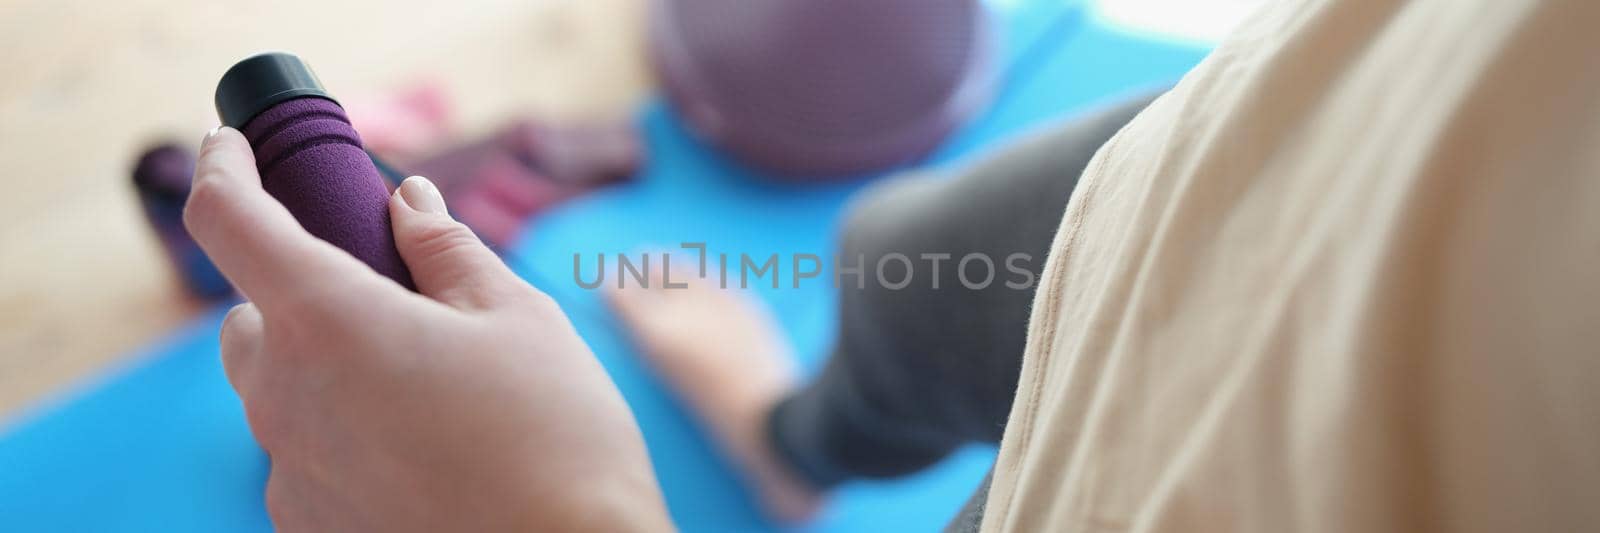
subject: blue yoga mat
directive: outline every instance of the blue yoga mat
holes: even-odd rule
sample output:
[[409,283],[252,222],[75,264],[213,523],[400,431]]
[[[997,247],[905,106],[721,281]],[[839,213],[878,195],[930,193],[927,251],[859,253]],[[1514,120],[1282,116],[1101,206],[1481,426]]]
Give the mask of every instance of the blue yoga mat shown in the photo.
[[[268,463],[250,437],[239,406],[219,367],[216,336],[223,309],[217,309],[104,374],[46,401],[0,427],[0,531],[270,531],[261,497]],[[684,531],[764,531],[772,529],[680,405],[654,380],[594,292],[580,288],[573,280],[573,254],[581,254],[591,270],[596,255],[673,249],[683,242],[705,242],[710,254],[827,254],[834,248],[838,217],[847,198],[871,179],[817,186],[778,183],[727,161],[693,139],[664,105],[650,104],[640,114],[650,160],[638,181],[575,200],[535,220],[514,249],[513,268],[559,300],[636,412],[674,518]],[[1173,82],[1202,57],[1204,49],[1131,34],[1098,24],[1071,2],[994,2],[1005,31],[1006,71],[1001,95],[987,114],[963,129],[930,159],[929,165],[959,164],[962,158],[1035,125],[1068,115],[1131,90]],[[992,461],[993,448],[973,446],[923,473],[899,480],[851,483],[838,490],[821,519],[801,529],[823,531],[924,531],[940,529],[966,499]],[[777,314],[805,367],[814,370],[825,356],[835,328],[835,300],[826,275],[803,283],[800,288],[756,289]]]

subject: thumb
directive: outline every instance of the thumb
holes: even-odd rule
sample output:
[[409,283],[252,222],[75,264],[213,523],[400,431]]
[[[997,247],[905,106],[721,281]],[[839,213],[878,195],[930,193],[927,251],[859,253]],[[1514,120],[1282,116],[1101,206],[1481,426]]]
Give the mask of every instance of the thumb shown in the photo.
[[422,176],[411,176],[399,186],[390,203],[391,220],[397,248],[408,267],[420,293],[459,309],[491,309],[532,289],[512,272],[467,226],[450,217],[438,187]]

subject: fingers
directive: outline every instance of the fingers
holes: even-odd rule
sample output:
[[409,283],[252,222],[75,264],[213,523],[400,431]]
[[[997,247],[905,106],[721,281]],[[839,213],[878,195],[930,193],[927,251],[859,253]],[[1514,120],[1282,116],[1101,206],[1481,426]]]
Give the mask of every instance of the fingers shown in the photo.
[[304,484],[304,476],[296,474],[281,466],[274,465],[270,472],[264,496],[267,513],[276,531],[307,531],[313,529],[307,507],[310,502],[301,489]]
[[[643,269],[644,279],[642,283],[631,277],[625,278],[619,275],[618,284],[605,284],[601,290],[606,301],[627,320],[631,321],[632,317],[647,315],[648,310],[662,303],[669,295],[663,289],[666,273],[665,266],[660,261],[651,263]],[[653,255],[646,251],[645,257]]]
[[471,309],[487,309],[513,298],[524,298],[532,289],[509,269],[469,228],[450,217],[440,192],[428,179],[414,175],[402,183],[391,200],[391,218],[397,247],[421,293],[456,308]]
[[254,303],[269,311],[283,301],[318,292],[330,282],[347,286],[362,276],[376,277],[356,260],[306,232],[284,206],[263,190],[252,151],[245,138],[236,130],[224,127],[213,131],[203,142],[190,194],[185,206],[184,219],[186,228],[223,274]]
[[220,336],[222,365],[227,378],[241,398],[245,398],[247,394],[248,376],[253,373],[258,362],[263,340],[263,318],[255,305],[247,302],[233,307],[223,320]]

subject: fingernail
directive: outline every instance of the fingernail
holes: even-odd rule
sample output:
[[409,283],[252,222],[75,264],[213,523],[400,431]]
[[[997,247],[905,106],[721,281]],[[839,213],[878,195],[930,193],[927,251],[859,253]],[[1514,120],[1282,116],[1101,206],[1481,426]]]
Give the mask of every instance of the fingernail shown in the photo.
[[210,129],[203,138],[203,142],[208,141],[218,133],[223,126],[221,125],[217,125]]
[[414,210],[438,214],[448,214],[442,195],[437,187],[427,178],[420,176],[411,176],[402,182],[399,188],[400,195],[407,205]]

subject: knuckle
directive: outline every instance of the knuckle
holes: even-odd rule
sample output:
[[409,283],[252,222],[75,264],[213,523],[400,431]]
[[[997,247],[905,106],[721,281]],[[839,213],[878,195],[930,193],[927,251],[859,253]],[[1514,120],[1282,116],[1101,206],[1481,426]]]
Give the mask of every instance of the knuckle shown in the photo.
[[286,431],[284,424],[285,420],[278,414],[279,410],[271,408],[267,403],[260,401],[245,401],[244,408],[246,419],[255,438],[262,448],[271,451],[275,449]]
[[274,296],[276,306],[273,316],[282,327],[281,334],[287,337],[296,337],[305,329],[315,327],[333,316],[326,311],[329,301],[337,297],[337,294],[322,293],[303,285],[294,285],[281,288]]
[[297,434],[300,420],[296,415],[295,407],[288,403],[294,399],[293,373],[284,363],[271,361],[273,354],[264,354],[257,368],[248,378],[251,383],[251,393],[240,397],[242,410],[251,433],[260,446],[270,453],[277,454],[287,447],[291,449],[301,436]]
[[346,284],[334,285],[317,284],[290,288],[279,294],[285,317],[274,316],[282,326],[282,336],[297,343],[313,344],[326,341],[341,332],[358,331],[362,326],[382,315],[385,310],[379,302],[372,299],[371,293]]
[[322,358],[307,356],[306,352],[313,351],[312,347],[322,346],[333,342],[347,331],[350,324],[331,322],[332,314],[311,305],[298,305],[292,301],[285,305],[291,309],[292,315],[274,321],[270,333],[265,334],[263,360],[273,364],[275,370],[286,371],[298,368],[305,363],[302,358],[315,362]]
[[286,484],[281,475],[273,475],[269,480],[265,493],[265,507],[270,518],[281,527],[283,522],[288,515],[291,504]]
[[525,300],[530,309],[541,315],[554,315],[563,314],[563,310],[555,299],[545,292],[531,286],[525,286]]
[[416,230],[413,236],[413,247],[425,257],[429,257],[453,254],[480,245],[479,239],[464,225],[455,221],[439,221],[426,224]]
[[186,200],[183,217],[186,226],[192,233],[196,228],[216,222],[217,217],[222,214],[229,199],[226,187],[213,179],[208,179],[203,176],[198,176],[193,182],[189,196]]
[[517,288],[506,290],[500,293],[498,300],[499,306],[513,316],[543,320],[548,320],[566,316],[560,305],[553,297],[542,291],[527,284],[518,284]]

